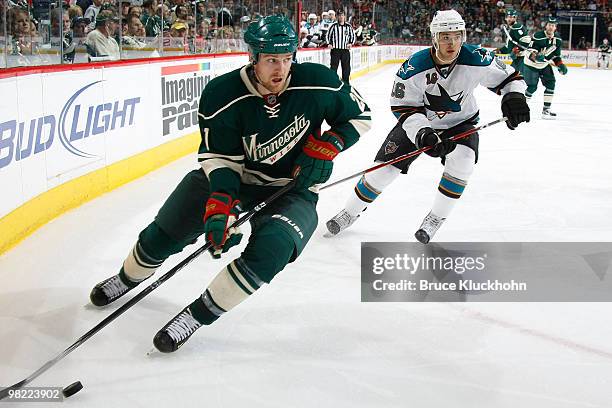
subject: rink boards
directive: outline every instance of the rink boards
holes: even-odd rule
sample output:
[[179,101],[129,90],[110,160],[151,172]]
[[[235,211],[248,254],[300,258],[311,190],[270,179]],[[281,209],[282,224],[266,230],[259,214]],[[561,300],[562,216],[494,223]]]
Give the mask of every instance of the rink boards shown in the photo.
[[[0,184],[3,198],[0,202],[0,255],[42,225],[60,214],[195,150],[199,141],[197,110],[201,91],[212,78],[242,66],[249,60],[247,54],[219,54],[203,57],[185,57],[46,67],[22,70],[5,70],[0,73],[0,94],[4,96],[0,102]],[[407,46],[376,46],[354,48],[351,53],[354,78],[387,63],[400,62],[415,50]],[[329,50],[309,50],[298,52],[298,61],[329,64]]]

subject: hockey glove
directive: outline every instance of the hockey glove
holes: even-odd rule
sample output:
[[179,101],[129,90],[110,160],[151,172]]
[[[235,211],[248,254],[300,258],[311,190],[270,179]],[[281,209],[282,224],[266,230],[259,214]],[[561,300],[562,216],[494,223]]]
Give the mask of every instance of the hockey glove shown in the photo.
[[329,180],[333,167],[333,160],[339,152],[343,150],[344,142],[340,136],[330,131],[326,131],[318,138],[311,134],[304,145],[302,153],[296,158],[292,172],[293,177],[296,181],[295,188],[299,190],[307,189],[312,186],[317,184],[321,184]]
[[559,72],[563,75],[566,75],[568,72],[567,66],[565,64],[561,63],[557,66]]
[[227,194],[215,192],[210,195],[206,205],[206,211],[204,217],[204,231],[207,240],[212,243],[210,250],[213,258],[220,258],[221,254],[227,252],[231,247],[239,244],[242,238],[239,228],[228,228],[238,217],[239,212],[238,207],[240,200],[234,200]]
[[432,147],[428,150],[424,152],[431,157],[438,157],[445,156],[454,150],[456,146],[456,142],[449,139],[441,140],[438,133],[430,127],[425,127],[417,131],[415,139],[415,144],[418,149],[422,149],[428,147]]
[[528,58],[534,62],[546,62],[546,58],[545,58],[544,54],[533,51]]
[[521,122],[530,122],[530,110],[524,94],[517,92],[508,92],[502,99],[501,108],[503,116],[507,118],[506,124],[509,129],[514,130]]

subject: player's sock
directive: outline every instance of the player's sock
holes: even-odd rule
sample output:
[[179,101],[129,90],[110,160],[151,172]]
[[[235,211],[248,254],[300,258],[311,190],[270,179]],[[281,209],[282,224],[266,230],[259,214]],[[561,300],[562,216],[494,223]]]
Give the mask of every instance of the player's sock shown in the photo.
[[222,315],[233,308],[246,299],[264,283],[246,264],[242,259],[238,258],[226,266],[212,281],[204,293],[184,309],[163,327],[154,337],[154,345],[159,351],[168,353],[175,351],[185,343],[197,329],[204,325],[210,325]]
[[139,239],[136,243],[128,255],[124,262],[122,270],[123,270],[127,279],[137,284],[153,275],[158,268],[163,264],[163,260],[156,259],[146,253],[143,248]]
[[554,90],[549,89],[545,89],[544,94],[544,104],[542,114],[542,118],[545,119],[555,119],[557,115],[549,109],[551,108],[552,102],[554,94]]
[[432,212],[438,216],[444,218],[449,216],[457,201],[461,196],[468,182],[453,176],[445,172],[442,177],[438,186],[438,194],[436,194],[432,208]]
[[354,190],[355,194],[350,196],[345,205],[345,210],[353,216],[358,216],[371,203],[381,194],[383,190],[395,180],[401,171],[396,167],[389,165],[364,175],[356,185]]
[[416,239],[423,243],[428,243],[449,215],[464,191],[469,178],[473,171],[476,158],[474,150],[464,145],[459,145],[445,158],[445,170],[439,183],[438,188],[431,211],[424,219],[421,225],[415,234]]

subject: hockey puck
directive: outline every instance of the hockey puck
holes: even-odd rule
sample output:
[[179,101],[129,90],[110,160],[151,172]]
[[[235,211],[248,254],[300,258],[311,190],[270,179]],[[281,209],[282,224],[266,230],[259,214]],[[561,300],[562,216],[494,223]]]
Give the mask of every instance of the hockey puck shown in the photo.
[[80,391],[83,387],[82,383],[79,381],[77,381],[67,386],[63,389],[62,393],[65,398],[68,398],[73,395]]

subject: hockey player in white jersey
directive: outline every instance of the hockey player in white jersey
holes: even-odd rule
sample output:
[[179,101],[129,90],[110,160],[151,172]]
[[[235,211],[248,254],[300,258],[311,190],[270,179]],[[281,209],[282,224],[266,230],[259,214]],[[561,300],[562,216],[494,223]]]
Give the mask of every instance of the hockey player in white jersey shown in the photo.
[[[478,157],[478,133],[473,133],[468,137],[455,142],[448,139],[475,126],[480,115],[473,91],[480,84],[502,96],[501,109],[509,129],[514,130],[520,123],[529,121],[530,113],[524,94],[526,85],[520,74],[494,57],[490,52],[479,46],[465,44],[466,39],[465,22],[456,10],[437,11],[430,25],[433,47],[418,52],[403,63],[396,75],[391,96],[391,108],[398,121],[380,148],[375,158],[375,162],[385,162],[422,148],[432,147],[425,153],[433,157],[440,157],[444,168],[432,209],[414,235],[419,242],[428,243],[448,216],[465,189]],[[357,184],[344,209],[325,224],[330,233],[335,235],[355,222],[367,205],[373,202],[401,173],[405,174],[416,157],[365,174]]]

